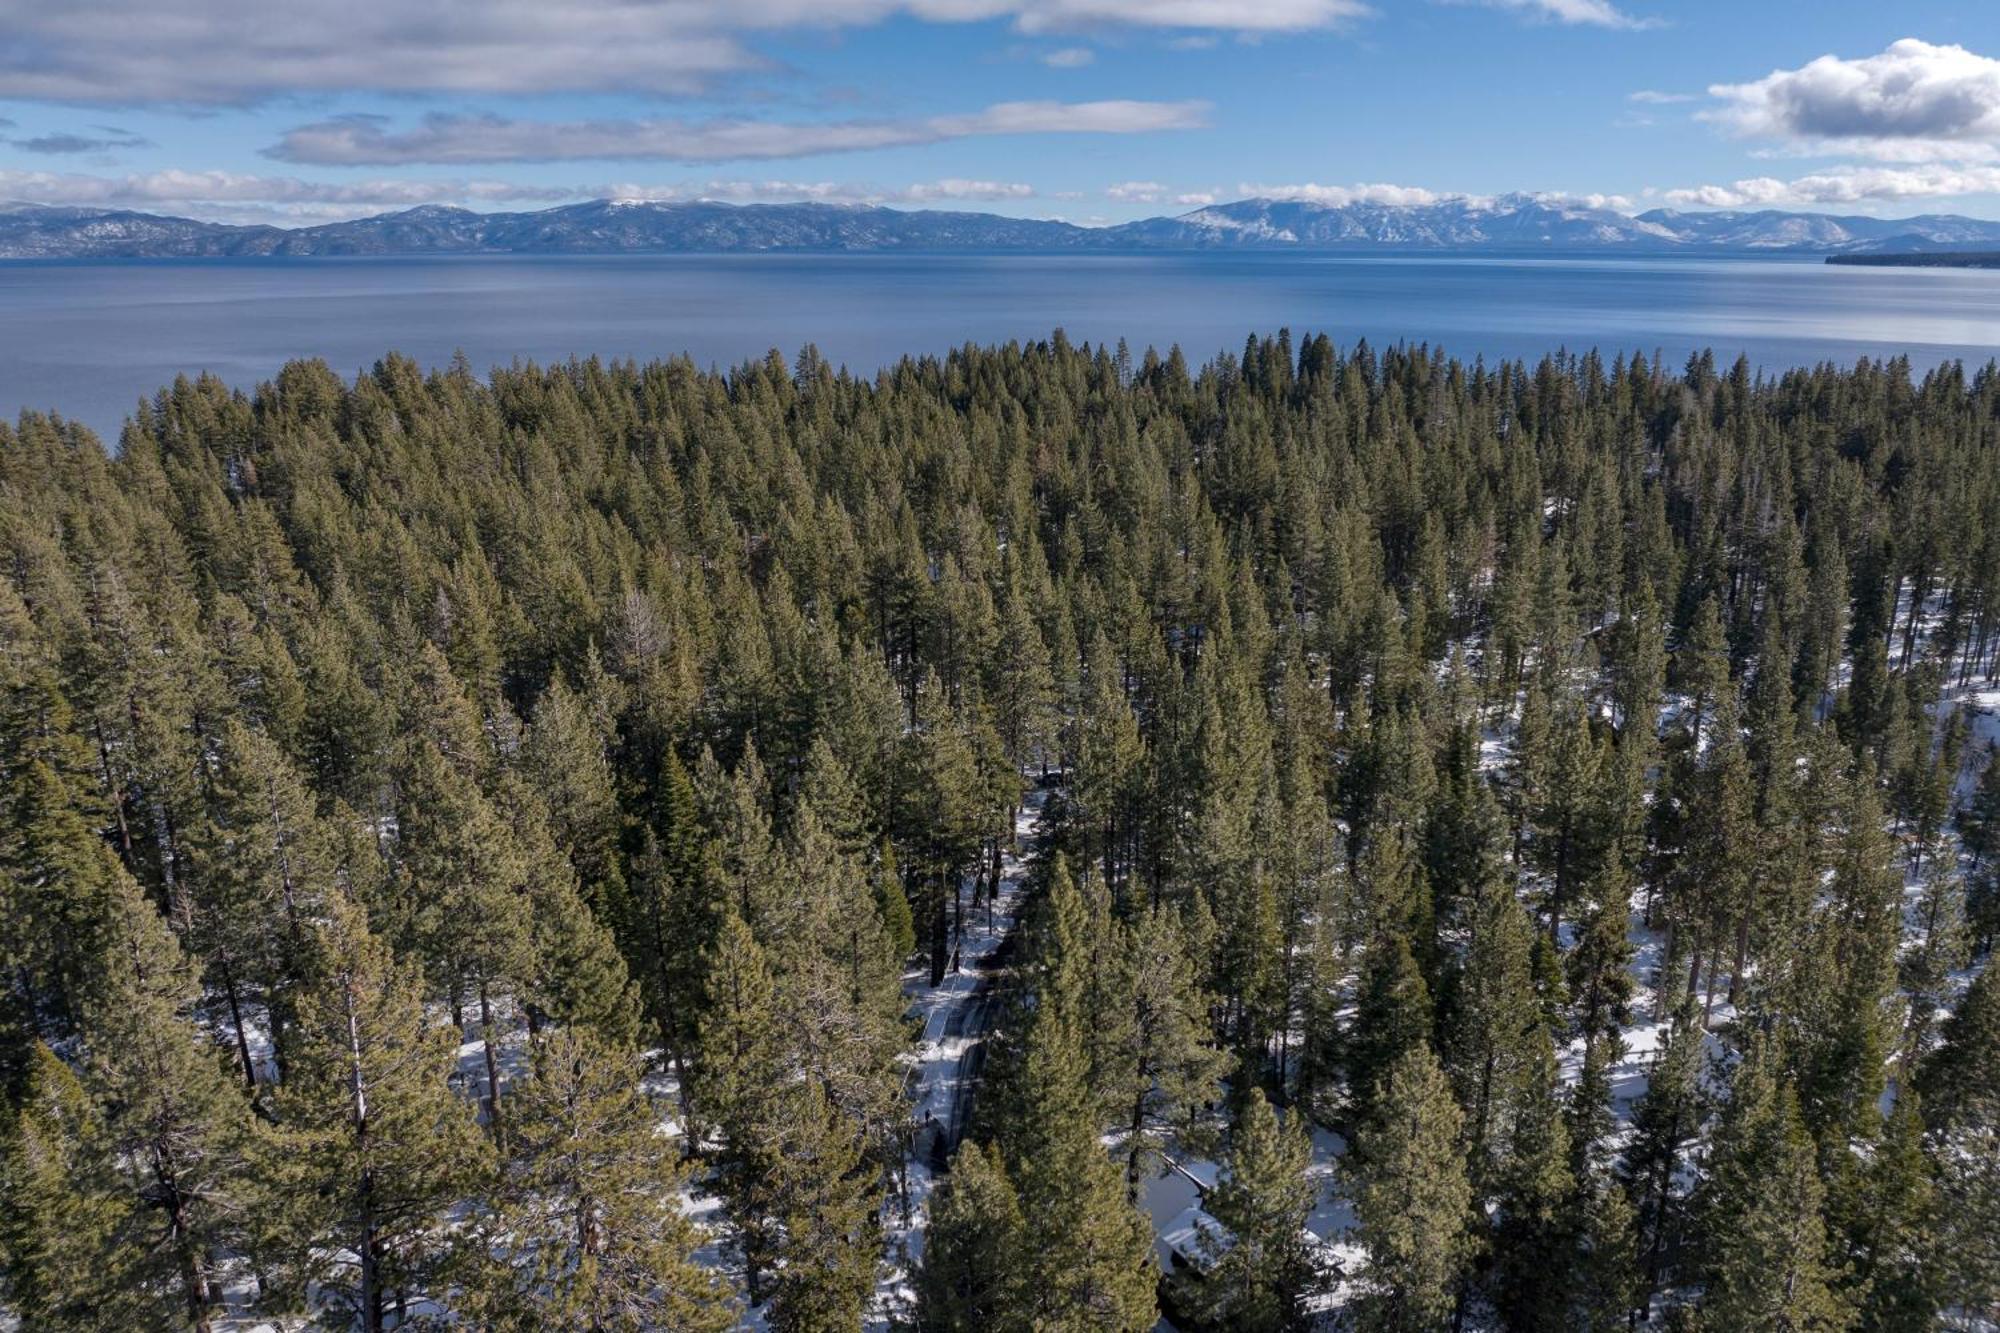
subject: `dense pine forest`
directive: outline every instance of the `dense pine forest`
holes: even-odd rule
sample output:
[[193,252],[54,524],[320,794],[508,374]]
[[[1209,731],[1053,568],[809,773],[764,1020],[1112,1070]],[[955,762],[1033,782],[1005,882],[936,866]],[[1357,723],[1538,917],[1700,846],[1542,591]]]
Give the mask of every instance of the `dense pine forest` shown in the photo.
[[[1984,967],[2000,918],[2000,372],[1873,363],[1789,373],[1593,356],[1494,366],[1277,335],[1209,364],[1054,340],[906,361],[870,379],[778,354],[723,374],[685,362],[425,371],[392,357],[352,381],[299,361],[251,395],[184,380],[139,407],[114,447],[51,415],[0,430],[0,1324],[26,1329],[921,1330],[926,1333],[1194,1330],[1919,1330],[2000,1320],[2000,976]],[[1166,1183],[1192,1180],[1199,1205],[1160,1216]],[[939,1069],[966,1083],[938,1117]]]

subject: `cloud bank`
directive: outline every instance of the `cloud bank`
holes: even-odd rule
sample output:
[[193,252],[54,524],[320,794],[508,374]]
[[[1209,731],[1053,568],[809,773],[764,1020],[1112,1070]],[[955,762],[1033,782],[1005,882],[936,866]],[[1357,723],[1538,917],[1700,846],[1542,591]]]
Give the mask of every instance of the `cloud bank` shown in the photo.
[[45,205],[166,211],[213,220],[311,222],[433,204],[542,206],[600,198],[685,202],[704,199],[741,203],[772,202],[938,205],[1019,201],[1038,197],[1038,191],[1027,183],[958,178],[891,186],[854,182],[726,179],[673,183],[600,182],[558,187],[479,179],[395,179],[332,183],[281,176],[220,172],[163,171],[119,176],[0,169],[0,198]]
[[2000,167],[1935,163],[1906,166],[1843,166],[1790,179],[1755,177],[1732,182],[1666,190],[1662,197],[1675,205],[1723,208],[1859,205],[2000,192]]
[[1986,155],[2000,144],[2000,63],[1956,45],[1937,45],[1911,38],[1898,41],[1879,54],[1855,60],[1825,55],[1797,69],[1776,71],[1754,82],[1714,85],[1709,92],[1724,104],[1702,115],[1741,137],[1769,140],[1808,150],[1857,152],[1894,161]]
[[1365,203],[1391,206],[1428,205],[1453,196],[1423,188],[1383,183],[1360,184],[1351,186],[1325,185],[1316,183],[1276,184],[1241,183],[1238,187],[1238,196],[1309,202],[1337,206]]
[[138,207],[213,203],[336,204],[380,209],[465,201],[499,202],[518,201],[556,202],[577,196],[573,189],[479,180],[382,180],[338,183],[219,171],[196,172],[173,170],[118,176],[11,170],[0,170],[0,197],[35,203],[104,207]]
[[[32,153],[44,155],[73,155],[152,147],[151,141],[122,129],[110,126],[93,126],[87,135],[62,132],[4,140],[8,145]],[[0,120],[0,127],[10,124]]]
[[468,5],[386,0],[174,0],[94,0],[90,4],[0,0],[0,97],[94,104],[242,105],[287,95],[341,92],[485,94],[604,93],[684,94],[706,87],[720,77],[768,65],[751,43],[759,35],[799,29],[837,30],[874,25],[901,15],[941,24],[1004,20],[1026,35],[1110,27],[1268,34],[1334,28],[1370,12],[1361,0],[839,0],[500,0]]
[[1811,156],[1852,155],[1873,161],[1833,165],[1790,178],[1766,175],[1667,190],[1662,196],[1674,204],[1723,208],[1866,205],[2000,192],[2000,89],[2000,62],[1956,45],[1940,45],[1912,38],[1896,41],[1879,54],[1852,59],[1831,55],[1745,83],[1713,85],[1708,92],[1721,103],[1699,115],[1738,137],[1765,142],[1778,154]]
[[286,132],[266,153],[279,161],[326,166],[365,166],[614,160],[658,160],[688,163],[789,158],[942,142],[971,137],[1046,133],[1125,134],[1200,128],[1207,124],[1208,103],[1193,101],[1158,102],[1117,100],[1076,103],[1029,101],[996,104],[974,113],[914,118],[789,123],[735,118],[695,120],[673,118],[548,122],[434,113],[409,130],[394,130],[379,116],[348,116],[301,126]]

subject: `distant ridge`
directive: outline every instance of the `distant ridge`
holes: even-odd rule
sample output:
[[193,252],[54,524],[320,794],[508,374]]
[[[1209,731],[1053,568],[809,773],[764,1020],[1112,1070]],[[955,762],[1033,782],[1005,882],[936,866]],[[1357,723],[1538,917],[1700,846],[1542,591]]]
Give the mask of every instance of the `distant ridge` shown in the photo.
[[1294,251],[1541,252],[1599,250],[1635,253],[1758,252],[1852,254],[2000,249],[2000,223],[1942,214],[1895,220],[1776,212],[1687,213],[1661,209],[1634,216],[1543,196],[1514,194],[1490,199],[1448,198],[1425,204],[1327,203],[1259,197],[1103,228],[982,213],[806,203],[738,205],[709,201],[598,200],[528,212],[486,213],[435,205],[303,228],[223,224],[141,212],[18,204],[0,207],[0,258],[157,258],[374,255],[962,251]]

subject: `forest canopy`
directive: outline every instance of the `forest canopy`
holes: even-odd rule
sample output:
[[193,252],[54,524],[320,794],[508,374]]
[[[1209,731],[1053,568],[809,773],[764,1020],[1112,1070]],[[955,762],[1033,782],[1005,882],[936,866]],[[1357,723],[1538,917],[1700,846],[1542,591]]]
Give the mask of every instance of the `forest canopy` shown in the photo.
[[[114,449],[62,418],[29,413],[0,433],[0,1305],[29,1329],[324,1327],[543,1329],[1062,1330],[1194,1328],[1918,1329],[2000,1313],[2000,983],[1984,964],[2000,925],[2000,371],[1871,362],[1783,373],[1590,355],[1494,366],[1279,333],[1210,363],[1054,339],[911,360],[860,378],[806,351],[718,372],[685,361],[435,370],[392,356],[352,380],[298,361],[251,394],[184,379],[138,407]],[[920,1017],[1004,887],[1020,901],[969,1123],[948,1137],[915,1114]],[[1192,1241],[1170,1252],[1143,1202],[1169,1162],[1212,1167]]]

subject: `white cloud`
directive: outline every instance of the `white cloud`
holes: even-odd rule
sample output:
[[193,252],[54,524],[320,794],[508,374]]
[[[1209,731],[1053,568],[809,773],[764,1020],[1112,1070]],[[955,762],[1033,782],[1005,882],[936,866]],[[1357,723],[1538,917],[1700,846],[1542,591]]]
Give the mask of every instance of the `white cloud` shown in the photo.
[[379,208],[406,207],[429,203],[475,201],[556,201],[575,197],[575,190],[479,180],[387,180],[337,183],[217,171],[194,172],[174,170],[119,176],[0,170],[0,196],[27,202],[111,207],[226,202],[342,204]]
[[1065,47],[1047,52],[1040,57],[1042,63],[1052,68],[1065,69],[1081,68],[1094,62],[1096,53],[1089,47]]
[[1455,202],[1471,209],[1488,209],[1528,198],[1548,206],[1629,212],[1635,207],[1631,198],[1623,194],[1544,191],[1519,192],[1501,199],[1492,196],[1387,183],[1366,183],[1351,185],[1241,183],[1236,196],[1309,202],[1338,207],[1361,204],[1389,207],[1413,207]]
[[1667,105],[1687,103],[1699,100],[1696,94],[1667,92],[1648,89],[1628,93],[1627,101],[1644,105]]
[[1207,124],[1207,103],[1115,100],[1079,103],[1040,101],[999,103],[974,113],[916,118],[785,123],[733,118],[700,120],[640,119],[564,122],[521,121],[492,116],[433,114],[408,131],[391,130],[382,117],[349,116],[302,126],[287,131],[266,155],[284,161],[322,165],[452,164],[640,159],[692,162],[777,159],[912,145],[983,136],[1062,133],[1125,134],[1197,128]]
[[1360,0],[842,0],[494,0],[455,4],[414,3],[405,0],[171,0],[93,0],[90,4],[24,0],[0,0],[0,97],[102,104],[244,104],[292,94],[361,91],[400,93],[515,94],[570,92],[688,93],[722,76],[767,65],[752,43],[760,35],[804,28],[839,29],[873,25],[901,15],[939,24],[1005,20],[1028,35],[1116,26],[1161,30],[1202,29],[1244,33],[1296,32],[1337,26],[1370,12]]
[[1175,195],[1173,202],[1179,205],[1194,207],[1205,207],[1219,202],[1222,196],[1212,191],[1194,191]]
[[1311,202],[1339,206],[1361,203],[1397,206],[1431,204],[1449,196],[1423,188],[1381,183],[1344,186],[1309,183],[1278,185],[1243,183],[1238,186],[1238,196]]
[[1659,19],[1629,15],[1608,0],[1448,0],[1453,3],[1471,3],[1519,13],[1534,19],[1574,26],[1591,26],[1611,29],[1636,30],[1661,26]]
[[705,182],[653,185],[619,182],[589,187],[579,192],[594,197],[665,202],[708,200],[742,203],[765,202],[815,202],[839,204],[932,204],[941,202],[1002,201],[1036,198],[1038,193],[1033,186],[1023,183],[953,178],[892,188],[853,182],[802,182],[779,180],[710,180]]
[[42,155],[75,155],[152,147],[152,141],[113,126],[91,126],[91,133],[58,132],[29,137],[3,140],[8,144],[21,150]]
[[119,176],[0,169],[0,198],[43,204],[159,211],[220,221],[301,223],[339,219],[428,204],[497,204],[548,205],[577,197],[576,190],[480,180],[384,180],[335,183],[231,172],[170,170]]
[[1157,182],[1145,181],[1127,181],[1108,186],[1103,193],[1110,199],[1126,202],[1154,203],[1165,195],[1167,187]]
[[1532,192],[1531,197],[1541,203],[1558,206],[1630,213],[1635,207],[1633,200],[1624,194],[1594,192],[1579,194],[1560,192]]
[[888,197],[916,202],[945,201],[997,201],[1031,198],[1037,193],[1031,185],[1021,183],[949,178],[934,183],[914,185]]
[[911,6],[915,10],[983,9],[982,17],[992,13],[1012,13],[1017,27],[1027,32],[1073,29],[1103,25],[1129,25],[1169,29],[1200,28],[1249,33],[1293,32],[1338,26],[1374,13],[1363,0],[1101,0],[960,0],[932,0]]
[[1676,205],[1727,208],[1865,204],[2000,193],[2000,167],[1932,163],[1909,166],[1841,166],[1788,180],[1769,177],[1748,178],[1723,185],[1713,184],[1664,191],[1662,197]]
[[339,183],[217,171],[166,171],[122,176],[0,170],[0,198],[29,203],[157,211],[216,220],[298,223],[353,217],[429,204],[539,207],[591,198],[639,199],[678,202],[702,199],[735,202],[802,202],[932,205],[948,203],[1019,201],[1038,197],[1038,191],[1027,183],[955,178],[890,187],[858,182],[714,179],[700,182],[661,184],[614,182],[556,188],[477,179],[398,179]]
[[1940,160],[1987,155],[2000,141],[2000,62],[1955,45],[1937,45],[1911,38],[1898,41],[1877,55],[1852,60],[1826,54],[1795,70],[1779,70],[1751,83],[1713,85],[1709,91],[1725,105],[1702,115],[1742,137],[1776,140],[1811,152],[1848,151],[1896,161]]

